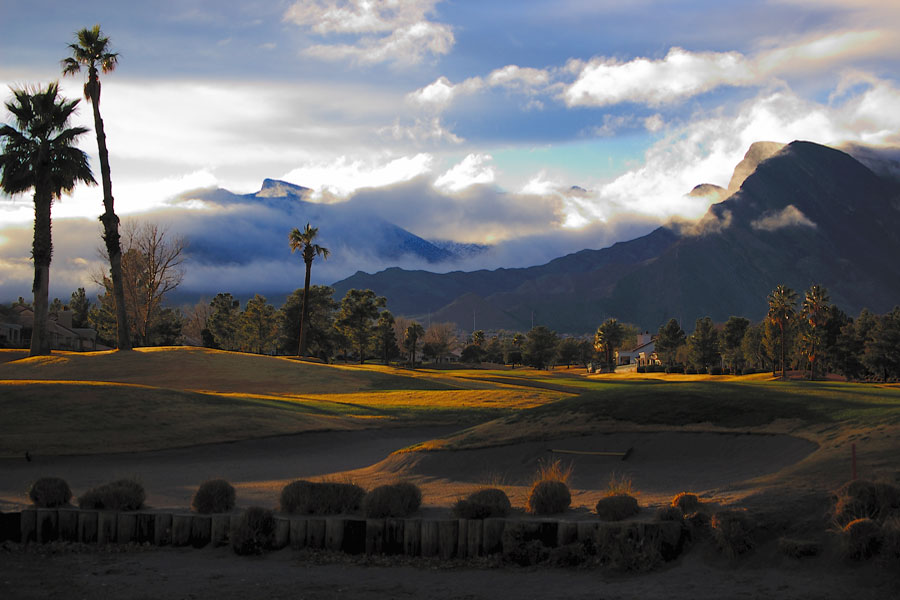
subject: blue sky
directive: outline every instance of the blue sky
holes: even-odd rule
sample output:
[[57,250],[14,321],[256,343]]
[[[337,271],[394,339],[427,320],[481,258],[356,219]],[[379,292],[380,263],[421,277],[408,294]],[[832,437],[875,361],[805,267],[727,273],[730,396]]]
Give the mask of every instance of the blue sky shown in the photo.
[[[733,168],[753,141],[806,139],[831,145],[849,142],[900,146],[900,35],[900,3],[891,1],[785,0],[751,1],[539,1],[399,0],[151,1],[86,0],[77,3],[36,0],[3,0],[0,9],[4,32],[0,42],[0,85],[40,84],[59,78],[58,63],[77,29],[99,22],[120,55],[119,69],[103,78],[102,110],[106,124],[117,207],[125,215],[158,209],[197,188],[218,186],[242,193],[257,191],[264,177],[279,178],[312,188],[315,202],[342,202],[363,190],[402,194],[405,182],[424,180],[449,204],[470,205],[474,196],[497,205],[492,214],[446,221],[418,206],[414,195],[388,203],[384,216],[424,238],[499,243],[555,231],[576,243],[598,247],[672,217],[697,218],[709,207],[707,199],[684,196],[698,183],[727,184]],[[101,211],[97,188],[80,188],[54,207],[56,218],[94,217]],[[30,198],[0,198],[0,218],[6,226],[25,225],[31,220]],[[0,268],[10,272],[11,256],[27,257],[27,248],[11,250],[0,232]],[[62,80],[66,95],[80,96],[80,78]],[[85,137],[83,149],[95,156],[94,138]],[[85,104],[78,120],[92,127]]]

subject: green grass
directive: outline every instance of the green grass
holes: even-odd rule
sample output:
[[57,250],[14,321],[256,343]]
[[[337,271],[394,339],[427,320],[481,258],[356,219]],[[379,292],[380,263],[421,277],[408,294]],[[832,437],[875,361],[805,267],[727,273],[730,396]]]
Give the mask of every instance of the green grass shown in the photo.
[[587,415],[596,420],[611,419],[645,425],[654,424],[680,426],[701,423],[733,428],[756,427],[781,419],[797,419],[804,423],[861,422],[892,424],[900,423],[900,389],[858,384],[823,382],[721,382],[711,381],[676,383],[652,380],[605,383],[600,387],[571,398],[563,399],[552,405],[533,408],[518,414],[513,420],[536,420],[550,414],[569,412]]

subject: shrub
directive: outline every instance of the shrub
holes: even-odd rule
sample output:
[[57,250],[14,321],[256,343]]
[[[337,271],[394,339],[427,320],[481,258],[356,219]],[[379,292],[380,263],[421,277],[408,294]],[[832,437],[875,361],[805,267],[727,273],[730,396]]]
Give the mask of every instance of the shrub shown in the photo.
[[299,480],[286,485],[282,490],[280,498],[280,510],[284,512],[303,514],[338,514],[354,512],[358,510],[366,493],[360,486],[350,483],[324,482],[314,482]]
[[138,510],[143,506],[146,496],[143,486],[133,479],[121,479],[89,490],[79,498],[79,507],[85,509],[116,510],[126,511],[133,510]]
[[860,560],[868,558],[877,553],[882,543],[882,531],[880,526],[875,520],[867,518],[862,518],[850,521],[842,530],[842,553],[845,558]]
[[214,479],[202,483],[194,494],[191,505],[193,510],[201,514],[220,513],[229,512],[234,508],[236,495],[234,487],[230,483],[223,479]]
[[671,503],[671,506],[680,508],[685,515],[697,512],[701,509],[702,504],[699,498],[696,494],[685,492],[681,492],[674,497]]
[[600,499],[597,503],[595,509],[598,516],[601,520],[608,521],[618,521],[636,515],[639,511],[638,502],[634,497],[624,494],[616,494]]
[[845,484],[835,492],[835,505],[833,515],[835,522],[842,526],[854,520],[862,518],[869,518],[882,521],[894,515],[900,516],[900,487],[886,482],[875,482],[864,480],[854,480]]
[[43,508],[52,508],[65,505],[69,502],[72,497],[72,493],[66,481],[60,478],[54,477],[45,477],[39,479],[33,483],[28,492],[28,496],[35,506]]
[[417,485],[407,482],[398,482],[398,483],[376,487],[366,495],[363,503],[364,513],[367,518],[390,518],[405,517],[410,515],[419,509],[422,499],[422,493]]
[[589,555],[584,545],[579,543],[560,546],[549,550],[548,560],[549,564],[559,567],[572,567],[581,565],[585,563],[589,560]]
[[521,523],[511,523],[506,526],[501,537],[503,558],[522,566],[535,565],[548,559],[550,552],[540,539],[539,528],[530,528]]
[[682,509],[676,506],[665,506],[658,509],[656,515],[657,520],[662,521],[672,521],[683,522],[684,516]]
[[532,514],[543,515],[547,515],[560,513],[566,510],[569,506],[571,502],[571,495],[568,487],[564,482],[556,480],[543,480],[534,484],[530,492],[526,505],[526,510]]
[[821,546],[818,542],[800,540],[783,537],[778,539],[778,549],[781,554],[793,558],[800,558],[804,557],[815,556],[819,554],[821,550]]
[[751,534],[751,522],[746,512],[735,510],[726,510],[715,513],[711,520],[714,539],[720,551],[727,556],[733,558],[750,550],[754,546]]
[[230,532],[230,537],[233,549],[236,554],[243,555],[261,554],[272,547],[274,539],[275,523],[272,511],[259,507],[250,507],[242,514],[240,519]]
[[886,521],[882,528],[882,537],[881,554],[887,562],[900,565],[900,517],[896,517]]
[[508,515],[511,509],[511,504],[506,493],[502,489],[492,488],[486,488],[472,493],[465,499],[458,500],[453,507],[454,515],[459,518],[470,519],[482,519],[496,517],[504,517]]

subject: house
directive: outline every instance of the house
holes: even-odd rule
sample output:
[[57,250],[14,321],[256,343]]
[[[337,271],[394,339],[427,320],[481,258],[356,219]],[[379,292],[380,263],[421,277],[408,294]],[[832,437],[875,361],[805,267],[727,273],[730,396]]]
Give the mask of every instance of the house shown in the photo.
[[0,347],[15,348],[22,346],[22,326],[17,323],[0,323]]
[[640,366],[657,365],[661,364],[655,350],[655,339],[648,331],[637,335],[637,345],[632,349],[628,351],[621,351],[617,352],[617,366]]
[[[72,328],[72,311],[64,310],[57,313],[50,313],[48,325],[51,349],[56,350],[85,351],[93,351],[97,349],[97,331],[90,328]],[[13,306],[13,312],[18,323],[14,325],[18,328],[18,340],[17,347],[29,347],[34,320],[34,313],[31,308],[21,305]],[[6,327],[14,324],[2,324]]]

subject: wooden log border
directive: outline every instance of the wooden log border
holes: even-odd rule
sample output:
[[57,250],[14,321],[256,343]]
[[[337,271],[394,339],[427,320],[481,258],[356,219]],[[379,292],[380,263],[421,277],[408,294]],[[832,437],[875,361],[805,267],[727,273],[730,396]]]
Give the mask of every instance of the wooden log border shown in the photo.
[[[685,539],[685,529],[680,523],[657,521],[606,522],[591,520],[577,521],[491,518],[486,520],[409,518],[367,519],[351,516],[323,517],[276,514],[275,549],[321,549],[352,554],[419,556],[447,560],[455,558],[472,558],[503,553],[505,530],[527,539],[538,540],[548,548],[595,541],[628,527],[641,537],[664,541],[668,561],[680,553]],[[173,512],[151,511],[127,512],[87,510],[66,507],[57,509],[38,508],[0,514],[0,543],[7,541],[26,544],[60,541],[89,544],[128,543],[163,546],[168,545],[198,548],[222,546],[230,543],[230,530],[240,521],[240,511],[225,514],[203,515],[182,511]]]

